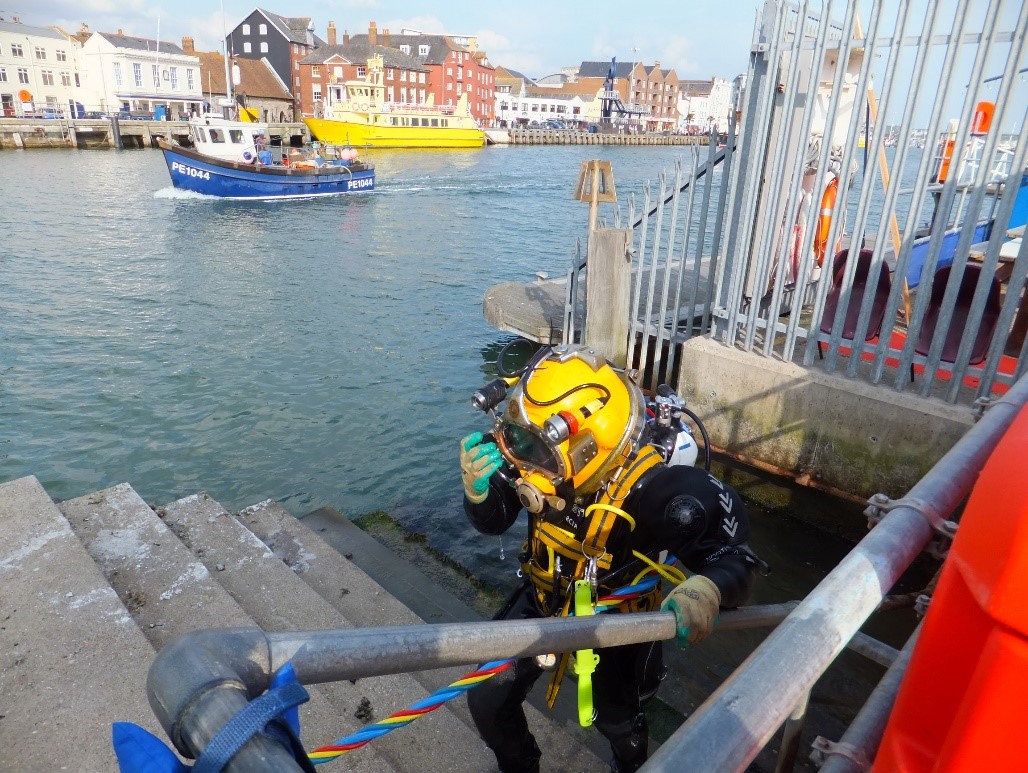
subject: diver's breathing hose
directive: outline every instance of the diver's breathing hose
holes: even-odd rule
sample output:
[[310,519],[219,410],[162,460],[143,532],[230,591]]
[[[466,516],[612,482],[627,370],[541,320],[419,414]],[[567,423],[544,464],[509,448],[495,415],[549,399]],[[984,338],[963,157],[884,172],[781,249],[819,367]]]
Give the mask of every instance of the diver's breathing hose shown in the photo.
[[696,413],[683,405],[680,410],[687,415],[697,426],[702,436],[704,447],[704,470],[709,472],[711,467],[711,452],[709,435],[703,423]]

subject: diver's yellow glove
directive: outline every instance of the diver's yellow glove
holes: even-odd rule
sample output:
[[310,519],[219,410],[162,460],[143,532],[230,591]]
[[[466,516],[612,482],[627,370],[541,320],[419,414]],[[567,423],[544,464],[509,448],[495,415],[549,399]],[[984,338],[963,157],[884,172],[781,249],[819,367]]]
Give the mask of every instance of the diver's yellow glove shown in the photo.
[[673,611],[675,615],[677,636],[679,647],[684,648],[689,645],[698,643],[704,639],[712,632],[714,621],[719,609],[721,598],[720,589],[708,578],[698,574],[692,576],[674,588],[665,599],[661,606],[663,610]]
[[502,463],[502,457],[495,443],[482,443],[483,435],[477,432],[463,438],[460,443],[461,451],[460,459],[464,492],[469,501],[476,504],[483,502],[488,496],[488,480]]

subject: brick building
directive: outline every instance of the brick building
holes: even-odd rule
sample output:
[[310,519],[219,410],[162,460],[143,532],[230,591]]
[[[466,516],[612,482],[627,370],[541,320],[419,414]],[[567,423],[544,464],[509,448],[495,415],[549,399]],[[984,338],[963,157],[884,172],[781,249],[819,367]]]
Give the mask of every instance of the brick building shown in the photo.
[[[675,131],[678,126],[679,79],[673,69],[661,69],[659,61],[650,66],[639,62],[617,62],[615,66],[614,90],[633,115],[629,122],[633,128],[646,131]],[[586,84],[601,90],[610,67],[610,62],[582,61],[575,78],[576,82]]]
[[405,30],[405,34],[391,35],[388,30],[379,31],[375,22],[371,22],[367,34],[355,35],[348,39],[344,33],[344,42],[396,49],[416,60],[426,71],[426,94],[432,94],[436,105],[455,106],[462,93],[467,95],[472,116],[483,125],[491,125],[494,117],[495,71],[484,52],[480,50],[474,37],[427,34]]
[[[329,22],[327,31],[328,43],[316,49],[300,62],[298,96],[301,113],[308,116],[321,116],[330,106],[344,99],[344,83],[349,80],[363,79],[366,75],[368,58],[381,55],[383,61],[383,76],[386,102],[405,104],[425,104],[429,93],[428,78],[430,71],[415,58],[397,49],[349,39],[349,35],[344,35],[344,43],[337,43],[337,31],[333,22]],[[383,33],[382,38],[388,38],[388,33]]]

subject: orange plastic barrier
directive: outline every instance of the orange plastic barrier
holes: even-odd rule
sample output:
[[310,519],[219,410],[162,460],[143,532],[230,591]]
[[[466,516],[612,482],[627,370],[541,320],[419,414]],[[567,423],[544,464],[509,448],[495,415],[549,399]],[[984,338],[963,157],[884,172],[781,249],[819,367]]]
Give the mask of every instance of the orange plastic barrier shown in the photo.
[[1028,765],[1024,751],[1026,706],[1028,694],[1028,481],[1024,466],[1028,453],[1028,408],[1020,413],[987,462],[973,490],[929,609],[873,769],[877,773],[933,771],[1024,771]]

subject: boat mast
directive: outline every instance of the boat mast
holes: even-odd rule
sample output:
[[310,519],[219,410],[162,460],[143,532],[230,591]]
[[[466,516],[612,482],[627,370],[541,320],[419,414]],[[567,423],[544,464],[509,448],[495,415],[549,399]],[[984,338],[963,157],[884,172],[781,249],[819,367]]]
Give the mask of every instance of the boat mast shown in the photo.
[[231,118],[231,114],[227,111],[231,110],[232,100],[232,85],[230,73],[229,58],[229,47],[225,23],[224,4],[224,0],[221,1],[221,9],[223,32],[224,58],[225,70],[226,96],[226,104],[223,105],[223,113],[225,118]]

